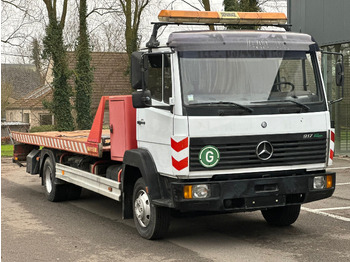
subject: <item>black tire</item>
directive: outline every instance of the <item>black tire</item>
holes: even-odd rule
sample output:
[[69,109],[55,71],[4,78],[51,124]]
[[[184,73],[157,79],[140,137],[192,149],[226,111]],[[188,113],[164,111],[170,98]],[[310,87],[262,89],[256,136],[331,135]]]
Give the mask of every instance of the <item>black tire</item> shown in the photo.
[[297,219],[300,213],[300,210],[301,206],[299,205],[293,205],[291,206],[277,207],[261,211],[264,218],[268,224],[276,226],[288,226],[294,223]]
[[137,230],[140,235],[144,238],[149,240],[162,238],[167,232],[170,224],[170,212],[169,208],[161,207],[156,206],[152,204],[148,195],[146,191],[146,186],[143,178],[139,178],[136,182],[134,186],[133,195],[133,212],[134,222]]
[[52,159],[48,156],[45,160],[43,168],[43,180],[44,182],[45,194],[48,200],[52,202],[57,202],[67,200],[67,194],[66,185],[57,185],[55,182],[55,175],[56,169],[55,171],[55,166]]

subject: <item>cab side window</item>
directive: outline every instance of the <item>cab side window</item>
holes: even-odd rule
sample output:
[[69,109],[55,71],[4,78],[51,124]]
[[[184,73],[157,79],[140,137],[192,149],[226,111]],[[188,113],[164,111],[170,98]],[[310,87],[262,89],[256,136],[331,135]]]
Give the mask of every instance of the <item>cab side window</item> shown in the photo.
[[169,103],[169,99],[172,95],[171,69],[170,62],[170,54],[150,54],[146,56],[148,57],[147,61],[148,65],[147,64],[148,71],[147,69],[146,76],[147,88],[151,91],[152,99],[166,103]]

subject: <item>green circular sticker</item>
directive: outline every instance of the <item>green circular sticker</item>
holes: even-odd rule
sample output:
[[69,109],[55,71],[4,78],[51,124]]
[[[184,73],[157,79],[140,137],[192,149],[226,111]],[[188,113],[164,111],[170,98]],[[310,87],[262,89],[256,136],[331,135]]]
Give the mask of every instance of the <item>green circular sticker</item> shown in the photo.
[[220,154],[218,149],[214,146],[209,145],[202,148],[199,154],[199,160],[202,165],[207,168],[210,168],[216,166],[220,159]]

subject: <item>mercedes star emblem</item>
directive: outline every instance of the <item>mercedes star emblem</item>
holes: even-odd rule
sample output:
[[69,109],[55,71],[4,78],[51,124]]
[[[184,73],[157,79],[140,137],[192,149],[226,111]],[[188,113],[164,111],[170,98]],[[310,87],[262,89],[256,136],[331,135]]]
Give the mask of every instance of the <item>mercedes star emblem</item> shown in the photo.
[[273,154],[273,147],[271,143],[267,141],[263,141],[259,143],[256,148],[256,154],[259,159],[263,160],[267,160],[271,158]]

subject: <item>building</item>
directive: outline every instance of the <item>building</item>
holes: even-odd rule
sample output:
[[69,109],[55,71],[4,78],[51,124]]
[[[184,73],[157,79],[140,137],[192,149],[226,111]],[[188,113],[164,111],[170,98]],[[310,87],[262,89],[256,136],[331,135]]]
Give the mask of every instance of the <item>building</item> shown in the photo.
[[22,64],[1,64],[1,94],[2,98],[1,112],[1,117],[5,119],[5,113],[6,109],[10,104],[15,103],[17,99],[25,97],[27,95],[36,88],[41,85],[41,75],[37,71],[34,65]]
[[336,136],[335,145],[336,153],[342,154],[346,154],[350,153],[350,17],[349,13],[350,9],[350,0],[288,0],[287,4],[288,14],[288,21],[292,26],[292,31],[297,32],[301,32],[309,34],[313,36],[320,46],[322,50],[330,52],[342,52],[344,59],[345,82],[343,91],[339,88],[335,84],[335,64],[338,60],[340,56],[323,54],[322,56],[322,68],[327,94],[329,101],[334,100],[340,96],[344,92],[343,101],[333,104],[330,108],[332,116],[332,120],[336,129]]
[[29,124],[32,127],[42,125],[53,125],[53,117],[48,110],[44,108],[43,103],[44,100],[50,101],[52,98],[52,91],[50,86],[47,84],[34,90],[26,96],[17,100],[13,103],[8,106],[6,110],[6,120],[12,122],[20,122]]
[[[95,52],[91,53],[92,57],[91,64],[94,70],[94,75],[92,101],[91,109],[96,112],[101,96],[120,95],[131,94],[131,86],[129,80],[129,76],[126,74],[128,62],[128,57],[126,53],[104,52]],[[52,74],[50,67],[47,71],[44,85],[37,88],[23,98],[18,99],[17,101],[9,105],[6,110],[6,121],[18,121],[30,124],[31,127],[42,125],[50,125],[54,124],[54,116],[43,106],[43,101],[52,101],[52,89],[51,85],[52,81]],[[74,71],[76,61],[74,53],[68,52],[69,68]],[[69,82],[74,87],[74,80],[72,77]]]

